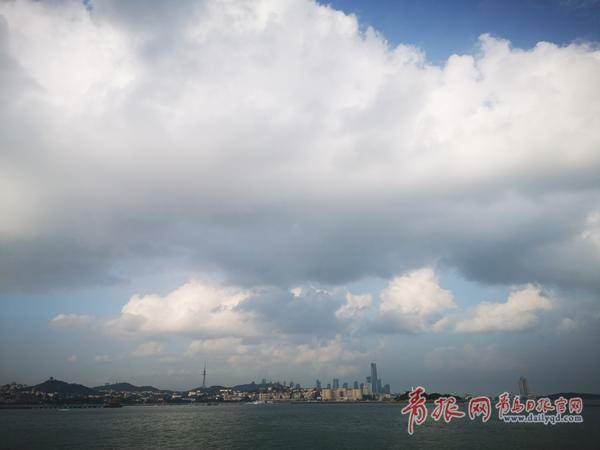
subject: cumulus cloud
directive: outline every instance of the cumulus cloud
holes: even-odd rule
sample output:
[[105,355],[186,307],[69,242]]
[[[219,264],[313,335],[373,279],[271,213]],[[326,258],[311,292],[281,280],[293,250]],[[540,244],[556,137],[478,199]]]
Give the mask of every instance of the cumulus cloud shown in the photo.
[[380,292],[379,321],[384,328],[389,327],[393,330],[413,332],[426,331],[438,331],[444,328],[447,320],[442,314],[457,307],[454,301],[454,297],[451,292],[440,287],[437,276],[432,268],[428,267],[413,271],[392,279],[387,287]]
[[553,302],[535,286],[530,285],[522,289],[512,292],[505,303],[481,302],[466,319],[459,322],[456,326],[456,331],[467,333],[505,331],[518,331],[530,328],[537,324],[539,313],[553,309]]
[[244,335],[252,332],[252,324],[248,315],[238,310],[240,303],[249,297],[249,293],[240,289],[228,287],[209,281],[193,280],[164,296],[153,294],[132,297],[123,307],[119,316],[115,319],[108,321],[106,326],[109,331],[117,333],[140,335],[166,335],[170,334],[185,335],[215,336]]
[[369,294],[359,295],[355,295],[349,292],[346,295],[346,302],[337,310],[335,312],[336,317],[341,320],[361,319],[369,310],[373,302],[372,296]]
[[94,1],[92,9],[76,1],[40,2],[23,0],[0,3],[0,217],[0,284],[5,291],[115,283],[137,276],[148,258],[165,259],[191,271],[216,270],[240,285],[276,284],[285,289],[313,281],[336,285],[369,275],[386,276],[440,261],[476,281],[513,284],[530,282],[598,288],[599,252],[579,239],[582,228],[599,203],[600,92],[596,82],[600,69],[600,52],[582,43],[561,47],[544,41],[527,50],[514,48],[505,40],[483,34],[475,54],[453,55],[442,66],[429,63],[424,53],[410,44],[392,47],[372,29],[362,30],[357,18],[308,0],[240,2],[203,1],[149,8],[134,2]]
[[60,328],[78,328],[85,327],[89,325],[94,321],[94,317],[89,315],[66,314],[62,313],[56,316],[50,320],[50,325]]
[[448,309],[455,308],[456,306],[451,292],[443,289],[439,286],[437,278],[432,268],[426,268],[414,271],[392,279],[387,288],[381,292],[381,300],[380,309],[382,313],[398,313],[407,315],[426,316]]

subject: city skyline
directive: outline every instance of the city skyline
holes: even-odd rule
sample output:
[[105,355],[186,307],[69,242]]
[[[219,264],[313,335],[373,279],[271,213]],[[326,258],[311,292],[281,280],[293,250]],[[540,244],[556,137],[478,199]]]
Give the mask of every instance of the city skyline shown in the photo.
[[[364,397],[407,393],[414,389],[414,386],[406,387],[399,383],[400,388],[395,391],[389,383],[383,384],[382,379],[377,376],[376,363],[370,362],[370,375],[366,375],[363,382],[356,380],[351,382],[343,380],[340,386],[340,378],[332,377],[332,383],[323,384],[319,378],[314,379],[314,383],[303,384],[292,381],[287,382],[285,378],[277,380],[263,377],[258,384],[255,380],[229,385],[217,382],[210,384],[206,384],[206,361],[202,371],[202,381],[201,385],[189,387],[185,389],[172,389],[168,387],[162,387],[157,389],[170,390],[184,392],[188,391],[208,389],[220,386],[231,388],[239,385],[276,386],[292,389],[310,389],[334,391],[339,389],[346,390],[359,390]],[[530,388],[526,377],[520,376],[517,381],[517,389],[507,391],[524,398],[532,398],[542,393],[534,393]],[[482,395],[494,396],[495,392],[477,392],[471,390],[462,394],[463,396]],[[104,386],[114,384],[129,384],[130,380],[112,380],[97,385]],[[5,383],[4,386],[22,384],[14,380],[10,383]],[[447,392],[458,396],[457,390],[451,390]],[[430,392],[440,392],[433,385]],[[377,385],[373,386],[372,379],[378,379]],[[47,381],[54,381],[54,377],[50,376]],[[149,386],[155,388],[156,386]]]
[[[78,383],[70,383],[63,380],[58,380],[51,376],[47,380],[35,385],[42,385],[49,383],[69,384],[75,386],[81,386],[85,389],[92,389],[101,390],[113,386],[122,386],[122,390],[127,391],[127,387],[133,388],[132,392],[137,392],[144,388],[148,391],[179,392],[192,392],[210,391],[216,388],[232,389],[241,388],[242,392],[250,386],[255,386],[259,389],[300,390],[322,392],[326,393],[325,401],[335,399],[335,394],[330,391],[360,391],[362,397],[354,400],[378,400],[391,399],[390,395],[395,396],[409,393],[414,390],[415,386],[405,389],[393,390],[389,383],[377,392],[373,392],[371,385],[372,374],[365,377],[365,382],[359,383],[358,379],[352,383],[345,381],[340,385],[338,377],[334,379],[324,387],[318,378],[314,383],[304,385],[299,383],[263,378],[258,383],[254,380],[234,385],[229,385],[217,382],[213,384],[207,385],[204,377],[201,385],[183,389],[172,389],[168,387],[146,386],[137,386],[126,380],[107,382],[92,388]],[[515,389],[506,391],[522,398],[536,398],[547,395],[556,395],[557,393],[532,392],[526,377],[521,376],[516,380]],[[497,397],[499,393],[468,392],[462,393],[451,391],[442,395],[451,395],[467,398],[479,395]],[[0,386],[8,390],[18,387],[23,391],[36,386],[28,385],[14,381]],[[429,394],[440,394],[439,390],[432,387],[424,390]],[[586,392],[577,394],[584,394],[595,398],[600,397],[600,394]],[[325,392],[330,390],[329,395]]]
[[0,0],[0,383],[34,383],[47,376],[94,386],[115,380],[180,389],[216,379],[227,385],[268,378],[305,385],[319,381],[351,390],[369,384],[372,392],[422,385],[445,391],[493,393],[516,389],[515,380],[524,376],[534,392],[600,392],[600,170],[600,2],[584,0],[460,0],[455,2],[267,0],[232,1]]

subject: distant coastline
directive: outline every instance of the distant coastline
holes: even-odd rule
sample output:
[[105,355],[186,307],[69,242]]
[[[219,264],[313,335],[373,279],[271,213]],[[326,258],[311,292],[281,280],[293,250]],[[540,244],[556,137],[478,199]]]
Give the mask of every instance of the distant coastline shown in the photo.
[[[295,386],[291,387],[276,383],[254,383],[232,386],[217,386],[203,387],[182,391],[161,389],[151,386],[137,386],[126,382],[103,385],[91,388],[78,383],[69,383],[51,378],[42,383],[32,386],[13,383],[0,386],[0,409],[57,409],[64,408],[75,409],[129,406],[160,406],[183,405],[212,406],[222,404],[279,404],[284,403],[307,404],[368,404],[397,403],[404,404],[408,399],[408,392],[373,396],[357,399],[345,395],[345,388],[339,389],[339,397],[328,397],[323,393],[328,389]],[[600,406],[600,394],[572,392],[562,392],[542,396],[554,399],[562,396],[566,398],[580,397],[586,401],[586,406]],[[460,403],[468,401],[469,395],[460,396],[453,393],[434,393],[426,393],[427,402],[431,402],[440,397],[454,396]]]

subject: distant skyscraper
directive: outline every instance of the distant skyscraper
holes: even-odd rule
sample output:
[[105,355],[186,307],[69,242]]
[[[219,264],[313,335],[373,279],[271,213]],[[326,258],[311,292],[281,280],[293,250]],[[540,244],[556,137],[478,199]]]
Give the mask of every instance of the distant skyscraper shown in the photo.
[[339,387],[339,379],[335,378],[333,380],[333,389],[338,389]]
[[377,393],[381,393],[383,392],[382,387],[382,383],[381,379],[378,379],[377,382]]
[[206,361],[204,363],[203,376],[202,389],[206,388]]
[[530,394],[530,391],[527,379],[523,376],[519,378],[519,387],[520,395],[521,397],[528,398]]
[[266,385],[267,381],[266,383],[266,378],[264,378],[261,380],[261,384],[264,385]]
[[328,390],[331,389],[331,384],[329,383],[328,382],[327,387]]
[[348,382],[344,382],[342,386],[344,389],[348,389]]
[[391,394],[391,388],[389,384],[385,384],[387,385],[384,385],[383,389],[383,393],[386,394]]
[[379,392],[377,387],[378,379],[376,364],[377,363],[371,363],[371,381],[372,391],[374,394]]
[[321,383],[319,379],[317,379],[316,382],[316,389],[320,389],[322,388]]
[[289,384],[290,387],[293,387],[294,386],[294,382],[292,381],[290,381]]
[[354,381],[353,386],[354,389],[359,389],[359,386],[358,381]]

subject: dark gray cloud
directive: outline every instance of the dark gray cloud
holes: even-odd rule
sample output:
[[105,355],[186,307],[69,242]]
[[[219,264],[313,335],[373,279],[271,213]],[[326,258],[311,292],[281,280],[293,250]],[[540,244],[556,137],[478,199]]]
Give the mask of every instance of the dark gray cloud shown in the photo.
[[252,297],[240,304],[239,310],[256,314],[259,320],[272,324],[274,333],[295,334],[314,334],[323,338],[332,337],[341,332],[343,327],[336,318],[335,313],[346,301],[342,295],[312,288],[305,288],[300,296],[296,296],[290,292],[276,289],[261,293]]
[[194,272],[218,271],[233,284],[291,286],[312,281],[332,286],[371,276],[387,278],[408,269],[439,262],[478,282],[505,284],[534,283],[597,290],[600,265],[599,226],[594,218],[600,209],[598,109],[598,52],[584,46],[557,47],[546,43],[524,53],[495,38],[482,37],[480,55],[453,56],[444,67],[429,66],[421,53],[410,47],[389,48],[377,35],[360,33],[356,19],[308,2],[264,6],[187,1],[173,8],[163,3],[97,1],[90,11],[74,2],[2,4],[0,25],[1,117],[2,226],[0,230],[2,291],[75,287],[130,279],[145,271],[144,261],[169,260]]

